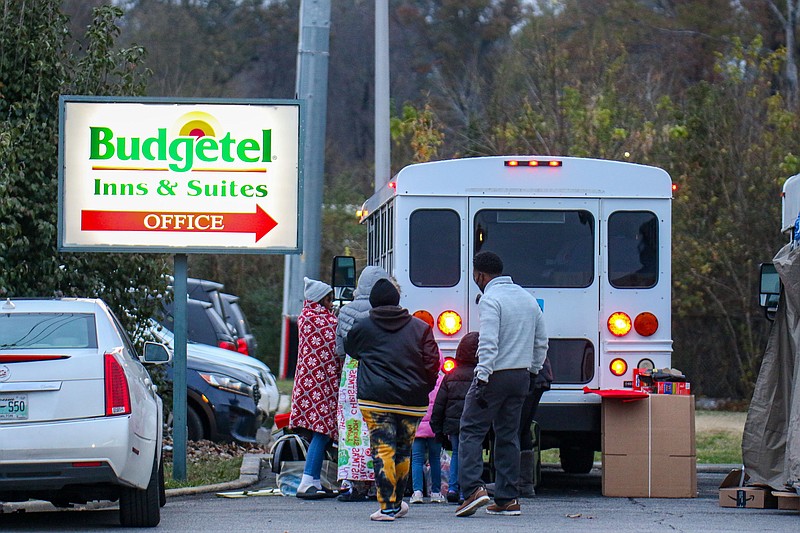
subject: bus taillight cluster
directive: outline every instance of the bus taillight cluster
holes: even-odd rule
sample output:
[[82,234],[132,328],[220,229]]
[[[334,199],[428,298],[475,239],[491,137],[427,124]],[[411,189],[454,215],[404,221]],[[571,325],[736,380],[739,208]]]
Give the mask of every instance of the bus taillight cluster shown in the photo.
[[658,319],[653,313],[647,312],[640,313],[632,322],[629,315],[623,312],[615,312],[610,315],[607,322],[607,327],[612,334],[617,337],[622,337],[628,334],[632,328],[640,335],[646,337],[651,336],[658,330]]

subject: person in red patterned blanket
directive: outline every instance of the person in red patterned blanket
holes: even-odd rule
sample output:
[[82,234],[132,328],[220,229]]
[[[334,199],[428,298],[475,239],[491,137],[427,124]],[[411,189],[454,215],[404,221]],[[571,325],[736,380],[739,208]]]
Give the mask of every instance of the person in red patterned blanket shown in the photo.
[[296,496],[303,499],[316,499],[334,496],[322,487],[320,476],[326,449],[331,440],[336,440],[338,435],[336,412],[337,408],[339,381],[341,373],[341,359],[335,354],[335,336],[337,319],[333,312],[333,290],[328,284],[305,277],[304,282],[304,305],[297,322],[299,339],[297,364],[292,395],[289,429],[303,428],[310,431],[312,436],[307,452],[305,469]]

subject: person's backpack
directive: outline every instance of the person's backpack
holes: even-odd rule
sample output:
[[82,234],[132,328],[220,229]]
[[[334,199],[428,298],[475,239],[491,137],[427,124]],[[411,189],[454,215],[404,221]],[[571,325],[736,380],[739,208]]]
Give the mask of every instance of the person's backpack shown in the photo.
[[277,474],[281,472],[281,464],[285,462],[296,461],[305,461],[307,450],[309,444],[302,436],[292,433],[288,433],[283,435],[274,442],[271,449],[272,457],[271,471]]

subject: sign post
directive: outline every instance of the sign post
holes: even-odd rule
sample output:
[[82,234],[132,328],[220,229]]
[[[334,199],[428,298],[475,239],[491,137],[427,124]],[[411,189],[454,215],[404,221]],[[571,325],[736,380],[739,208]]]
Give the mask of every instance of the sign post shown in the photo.
[[59,102],[59,160],[58,251],[90,252],[174,253],[175,349],[173,368],[173,415],[174,479],[186,479],[186,411],[187,253],[253,253],[298,254],[302,252],[303,183],[302,174],[303,103],[299,100],[239,100],[61,96]]

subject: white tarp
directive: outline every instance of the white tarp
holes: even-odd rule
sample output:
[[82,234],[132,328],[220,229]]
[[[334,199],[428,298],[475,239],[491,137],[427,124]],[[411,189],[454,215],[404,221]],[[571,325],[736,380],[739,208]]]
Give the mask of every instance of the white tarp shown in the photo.
[[745,424],[742,444],[743,462],[752,483],[764,483],[778,490],[790,487],[800,492],[800,349],[800,252],[800,248],[793,249],[787,244],[775,257],[773,261],[783,284],[783,288]]

